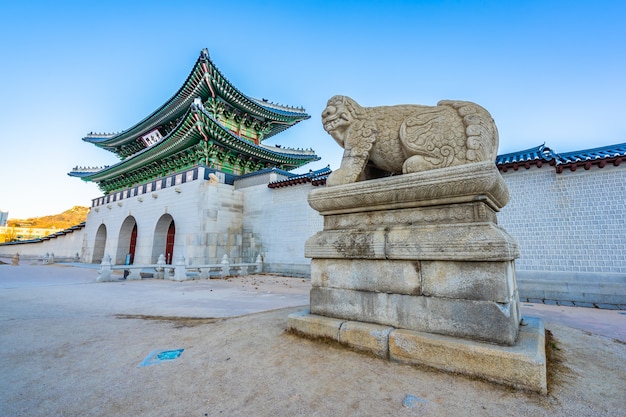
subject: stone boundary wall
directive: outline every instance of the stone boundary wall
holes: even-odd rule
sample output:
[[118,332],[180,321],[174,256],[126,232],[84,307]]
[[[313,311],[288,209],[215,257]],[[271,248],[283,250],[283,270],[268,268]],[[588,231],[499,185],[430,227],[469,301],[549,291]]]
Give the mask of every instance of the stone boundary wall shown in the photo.
[[[510,190],[510,201],[498,215],[498,223],[520,243],[521,256],[516,262],[520,298],[569,301],[591,304],[626,304],[626,172],[626,165],[598,167],[558,173],[547,163],[540,168],[532,166],[528,169],[510,170],[501,174]],[[244,260],[254,259],[260,253],[264,260],[264,271],[292,275],[310,275],[310,260],[304,257],[304,241],[323,228],[323,218],[307,204],[307,193],[316,188],[309,183],[274,189],[268,188],[266,183],[252,186],[251,182],[234,193],[243,193],[242,224],[240,257]],[[43,257],[47,252],[59,257],[74,257],[78,251],[83,262],[98,262],[87,256],[92,252],[94,225],[87,224],[87,228],[42,242],[19,244],[0,245],[0,256],[11,257],[17,252],[22,256]],[[149,193],[146,202],[158,203],[157,214],[171,213],[176,221],[178,245],[183,244],[185,257],[200,255],[189,252],[194,246],[199,253],[207,242],[198,241],[182,219],[188,220],[197,231],[198,208],[202,211],[200,218],[207,218],[213,211],[200,209],[199,202],[179,201],[188,191],[178,194],[171,186],[159,191],[159,199],[155,200]],[[133,196],[111,204],[112,209],[123,209],[123,217],[130,214],[140,216],[140,208],[129,202],[140,196]],[[120,229],[118,225],[109,229],[109,238],[114,238]],[[183,188],[198,186],[198,181],[177,185]],[[215,229],[218,233],[227,234],[232,231]],[[222,254],[215,253],[208,257],[218,259]],[[217,194],[204,199],[214,202]],[[225,216],[224,207],[215,209]],[[96,219],[96,228],[104,219]]]
[[48,240],[38,241],[31,243],[17,243],[0,245],[0,257],[12,257],[15,253],[19,253],[21,258],[43,258],[47,253],[52,254],[53,252],[56,258],[74,258],[77,253],[81,255],[85,233],[85,229],[81,229]]
[[254,186],[263,185],[267,187],[267,184],[271,182],[288,178],[288,177],[277,172],[270,171],[254,175],[250,174],[240,179],[234,180],[234,186],[236,190]]
[[558,174],[553,167],[546,164],[539,168],[532,166],[528,169],[511,170],[501,174],[510,190],[510,201],[498,215],[498,223],[519,241],[521,256],[516,262],[520,298],[530,298],[616,304],[626,304],[626,241],[624,237],[626,230],[626,167],[620,166],[592,167],[588,170],[566,171]]
[[137,234],[134,264],[156,264],[159,255],[165,251],[165,235],[169,224],[172,219],[175,225],[174,250],[171,258],[176,261],[182,254],[188,264],[200,264],[219,263],[225,253],[233,262],[240,262],[242,197],[231,185],[206,180],[210,172],[200,166],[197,180],[191,179],[177,186],[171,186],[135,196],[127,197],[119,201],[92,208],[87,218],[85,230],[86,236],[84,248],[81,257],[85,263],[100,263],[103,254],[98,253],[95,243],[102,224],[106,231],[106,244],[103,253],[111,255],[113,264],[123,264],[129,246],[130,234],[134,223],[137,227]]
[[265,184],[243,189],[244,197],[243,228],[244,258],[259,254],[263,257],[263,272],[278,273],[287,275],[306,276],[310,275],[310,259],[304,257],[304,245],[307,239],[323,228],[323,218],[308,205],[307,198],[309,192],[316,188],[309,183],[280,188],[271,189]]

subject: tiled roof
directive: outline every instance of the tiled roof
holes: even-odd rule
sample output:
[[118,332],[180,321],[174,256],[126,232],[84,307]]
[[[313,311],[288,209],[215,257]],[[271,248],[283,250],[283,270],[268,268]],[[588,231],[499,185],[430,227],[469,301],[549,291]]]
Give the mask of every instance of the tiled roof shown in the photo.
[[307,173],[297,175],[289,173],[290,177],[286,179],[281,180],[272,182],[268,184],[268,188],[279,188],[293,185],[306,183],[310,183],[314,186],[324,185],[328,176],[332,171],[328,165],[327,167],[317,170],[311,170]]
[[84,228],[87,222],[82,222],[77,225],[73,226],[49,235],[40,238],[10,242],[0,243],[0,245],[11,245],[31,243],[37,243],[52,239],[52,238],[56,238],[59,236],[65,235]]
[[269,167],[263,169],[242,175],[237,176],[238,180],[265,174],[273,172],[277,173],[281,175],[289,177],[297,175],[276,167]]
[[496,158],[496,165],[519,163],[524,163],[534,161],[544,161],[548,162],[555,159],[555,153],[544,144],[539,146],[532,148],[511,153],[499,155]]
[[558,154],[561,164],[570,163],[600,160],[604,159],[626,157],[626,143],[625,143],[584,150],[564,153]]
[[253,160],[260,165],[276,165],[286,170],[295,168],[320,159],[312,150],[299,150],[288,148],[281,148],[255,144],[240,137],[227,130],[209,114],[201,103],[193,103],[175,128],[166,136],[158,142],[115,164],[96,171],[78,169],[71,171],[68,175],[97,183],[103,191],[108,192],[123,188],[144,181],[145,177],[154,176],[151,171],[159,167],[168,171],[174,171],[198,161],[197,152],[199,144],[207,143],[211,151],[232,153],[243,156],[243,160]]
[[[557,173],[562,173],[565,167],[574,172],[580,166],[587,170],[593,165],[603,168],[609,163],[618,166],[626,157],[626,143],[563,153],[557,153],[544,144],[520,151],[498,155],[495,162],[500,171],[506,172],[511,168],[516,171],[522,167],[528,169],[532,166],[542,167],[544,163],[554,167]],[[268,188],[278,188],[303,183],[310,182],[314,185],[323,185],[332,171],[329,166],[320,170],[298,175],[291,174],[289,178],[268,184]]]
[[586,170],[590,169],[592,165],[597,165],[600,169],[610,163],[616,166],[620,165],[622,160],[626,158],[626,143],[563,153],[556,153],[544,144],[536,147],[516,152],[496,156],[496,164],[501,171],[506,172],[510,168],[517,170],[521,167],[528,169],[533,165],[540,167],[545,163],[555,167],[556,173],[562,173],[566,167],[574,172],[580,165]]
[[[209,98],[218,96],[246,115],[253,116],[268,123],[269,129],[264,135],[264,140],[310,117],[302,107],[294,107],[275,104],[263,99],[259,100],[248,96],[239,91],[217,68],[212,61],[206,48],[201,51],[199,57],[181,88],[165,103],[148,116],[127,130],[117,133],[89,133],[83,140],[113,152],[124,158],[139,151],[139,147],[143,147],[139,138],[146,133],[177,119],[184,114],[192,103],[200,96],[203,103]],[[129,155],[124,154],[124,146],[132,150]]]

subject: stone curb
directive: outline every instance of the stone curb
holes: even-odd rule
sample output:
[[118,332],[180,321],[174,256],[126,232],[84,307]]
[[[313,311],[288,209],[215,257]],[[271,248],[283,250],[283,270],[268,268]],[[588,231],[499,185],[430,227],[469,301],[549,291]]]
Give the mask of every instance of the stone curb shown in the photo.
[[312,338],[327,338],[359,351],[370,353],[385,359],[406,364],[427,366],[443,371],[476,377],[500,384],[547,394],[547,379],[545,345],[545,331],[542,319],[528,317],[524,317],[517,342],[512,346],[505,346],[452,337],[361,322],[348,321],[311,314],[309,309],[288,316],[288,328],[296,333]]

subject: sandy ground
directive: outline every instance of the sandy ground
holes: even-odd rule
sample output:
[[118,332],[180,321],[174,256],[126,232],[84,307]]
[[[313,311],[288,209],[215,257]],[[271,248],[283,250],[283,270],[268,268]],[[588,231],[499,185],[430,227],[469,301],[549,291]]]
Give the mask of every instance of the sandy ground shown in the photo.
[[[307,280],[264,275],[222,280],[176,282],[153,280],[95,283],[95,270],[57,266],[0,266],[0,416],[522,416],[624,416],[626,408],[626,343],[622,337],[626,328],[626,316],[623,311],[574,308],[525,304],[524,311],[547,316],[545,326],[552,333],[549,392],[547,396],[510,389],[478,380],[389,362],[348,350],[340,346],[303,339],[286,332],[287,314],[304,308],[310,286]],[[179,358],[147,366],[138,366],[152,351],[185,349]],[[576,330],[571,321],[584,322]]]

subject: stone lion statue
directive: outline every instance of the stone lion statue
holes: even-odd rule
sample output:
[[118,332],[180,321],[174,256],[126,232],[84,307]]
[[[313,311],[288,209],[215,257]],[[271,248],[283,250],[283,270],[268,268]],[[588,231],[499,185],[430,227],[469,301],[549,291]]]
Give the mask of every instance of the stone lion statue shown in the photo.
[[475,103],[463,101],[442,100],[435,106],[405,105],[374,107],[362,107],[351,98],[344,96],[333,96],[322,113],[323,127],[344,150],[341,166],[327,178],[327,186],[346,184],[368,179],[392,175],[411,173],[490,160],[495,161],[498,145],[498,134],[496,126],[489,112]]

